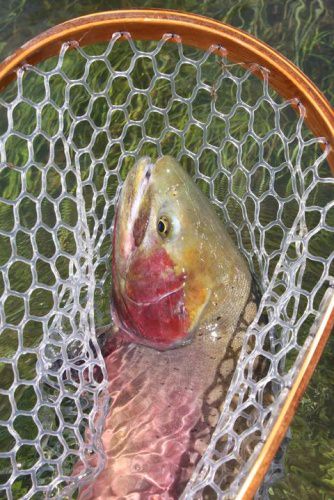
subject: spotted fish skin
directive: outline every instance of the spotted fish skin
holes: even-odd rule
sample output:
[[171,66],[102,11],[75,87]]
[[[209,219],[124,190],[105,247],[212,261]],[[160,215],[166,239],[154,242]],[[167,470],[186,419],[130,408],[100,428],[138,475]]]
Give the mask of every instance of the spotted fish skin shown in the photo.
[[[81,498],[175,499],[179,497],[197,462],[205,450],[215,427],[236,365],[246,329],[256,314],[255,298],[251,290],[251,277],[246,265],[209,202],[178,163],[170,157],[163,157],[153,165],[146,158],[139,161],[127,177],[117,209],[113,241],[113,316],[119,332],[115,335],[107,336],[104,351],[109,380],[109,391],[112,402],[102,438],[107,457],[106,467],[95,482],[81,491]],[[157,225],[162,214],[170,219],[177,229],[170,239],[157,235]]]

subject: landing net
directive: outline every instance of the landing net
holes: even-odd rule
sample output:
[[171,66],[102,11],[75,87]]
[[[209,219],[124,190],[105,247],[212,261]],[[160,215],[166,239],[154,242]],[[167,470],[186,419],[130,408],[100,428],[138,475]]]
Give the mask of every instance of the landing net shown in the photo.
[[[129,33],[114,33],[109,43],[82,48],[74,41],[63,45],[57,57],[18,70],[17,79],[0,94],[0,321],[0,495],[9,498],[35,498],[72,495],[79,485],[97,476],[105,461],[100,439],[108,406],[106,371],[95,337],[97,328],[109,324],[110,260],[114,206],[126,174],[139,156],[149,155],[154,160],[165,153],[177,157],[217,208],[246,259],[263,293],[258,315],[247,332],[241,356],[217,428],[183,495],[188,498],[235,496],[275,417],[298,370],[298,360],[313,336],[324,309],[324,296],[333,276],[334,220],[334,184],[326,159],[329,150],[325,138],[315,138],[305,126],[303,102],[282,100],[268,85],[268,71],[256,65],[228,64],[228,52],[214,45],[205,53],[183,45],[180,36],[167,34],[158,42],[134,42]],[[253,369],[263,357],[269,362],[260,380]],[[274,390],[274,399],[266,395]]]

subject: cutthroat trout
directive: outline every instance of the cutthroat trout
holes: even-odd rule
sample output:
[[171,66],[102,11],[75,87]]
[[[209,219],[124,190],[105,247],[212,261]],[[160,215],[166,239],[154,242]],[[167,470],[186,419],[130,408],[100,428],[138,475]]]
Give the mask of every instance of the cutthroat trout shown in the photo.
[[173,158],[166,156],[152,164],[149,158],[141,158],[129,173],[123,186],[116,212],[113,239],[112,284],[112,316],[119,331],[109,337],[104,348],[109,379],[109,390],[112,402],[102,438],[107,457],[106,467],[97,480],[82,492],[81,498],[94,498],[171,499],[179,497],[198,460],[205,450],[218,419],[237,361],[245,330],[256,314],[251,277],[247,265],[232,241],[210,203],[183,169]]

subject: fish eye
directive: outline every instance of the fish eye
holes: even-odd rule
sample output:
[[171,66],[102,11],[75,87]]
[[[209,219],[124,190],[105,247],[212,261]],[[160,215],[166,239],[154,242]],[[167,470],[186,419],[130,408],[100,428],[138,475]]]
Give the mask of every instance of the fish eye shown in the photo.
[[160,216],[157,223],[157,230],[160,235],[162,238],[166,238],[170,233],[172,228],[172,225],[170,219],[166,216],[162,215],[164,216]]

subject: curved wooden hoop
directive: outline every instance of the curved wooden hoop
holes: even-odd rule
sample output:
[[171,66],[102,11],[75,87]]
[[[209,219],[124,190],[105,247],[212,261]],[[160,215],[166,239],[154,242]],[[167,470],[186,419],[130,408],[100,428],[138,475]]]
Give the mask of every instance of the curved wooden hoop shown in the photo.
[[[180,36],[184,44],[207,50],[212,44],[222,45],[228,52],[228,58],[234,62],[256,63],[269,70],[269,84],[285,99],[299,99],[306,111],[306,121],[315,136],[322,136],[327,140],[330,150],[327,158],[334,175],[334,112],[326,98],[308,78],[295,65],[269,46],[241,30],[202,16],[167,10],[143,10],[112,11],[80,17],[56,26],[31,40],[0,64],[0,90],[16,77],[16,71],[25,64],[35,64],[58,53],[62,43],[76,40],[81,46],[109,40],[114,32],[130,32],[133,39],[158,40],[166,33],[174,33]],[[305,351],[297,378],[293,384],[267,439],[251,468],[240,490],[237,499],[249,499],[254,496],[290,424],[301,397],[316,367],[334,324],[334,294],[329,303],[317,332]]]

